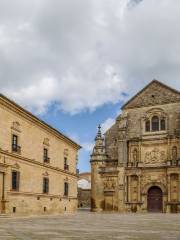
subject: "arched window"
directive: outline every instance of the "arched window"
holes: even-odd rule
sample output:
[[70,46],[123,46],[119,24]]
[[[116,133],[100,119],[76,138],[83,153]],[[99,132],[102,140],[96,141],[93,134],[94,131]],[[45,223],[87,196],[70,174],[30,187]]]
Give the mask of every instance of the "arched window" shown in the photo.
[[146,132],[150,132],[150,120],[146,120],[145,126]]
[[159,120],[158,116],[153,116],[152,119],[152,131],[159,131]]
[[166,125],[164,117],[162,120],[161,118],[160,125],[161,131],[164,131],[166,129]]

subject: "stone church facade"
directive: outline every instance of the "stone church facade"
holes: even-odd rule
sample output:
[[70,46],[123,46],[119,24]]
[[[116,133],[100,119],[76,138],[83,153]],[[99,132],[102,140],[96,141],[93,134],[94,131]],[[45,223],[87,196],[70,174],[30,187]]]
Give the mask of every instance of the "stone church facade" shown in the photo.
[[0,94],[0,214],[21,214],[25,215],[34,214],[48,214],[68,212],[74,212],[77,208],[77,180],[78,178],[76,173],[77,157],[78,150],[80,146],[69,138],[36,117],[15,103],[4,96]]
[[108,211],[131,212],[153,212],[176,213],[180,212],[180,92],[165,85],[157,80],[154,80],[138,93],[122,107],[122,111],[121,115],[117,117],[115,124],[105,133],[105,138],[102,137],[100,126],[95,141],[95,145],[91,157],[92,190],[91,195],[91,207],[92,211]]

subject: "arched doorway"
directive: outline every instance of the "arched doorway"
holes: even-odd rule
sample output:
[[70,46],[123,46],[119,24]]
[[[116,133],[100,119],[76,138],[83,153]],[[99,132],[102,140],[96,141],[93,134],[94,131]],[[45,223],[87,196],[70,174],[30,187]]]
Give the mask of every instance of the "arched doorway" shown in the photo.
[[155,186],[151,187],[148,191],[147,198],[147,206],[148,212],[162,212],[163,210],[163,196],[162,191],[159,187]]

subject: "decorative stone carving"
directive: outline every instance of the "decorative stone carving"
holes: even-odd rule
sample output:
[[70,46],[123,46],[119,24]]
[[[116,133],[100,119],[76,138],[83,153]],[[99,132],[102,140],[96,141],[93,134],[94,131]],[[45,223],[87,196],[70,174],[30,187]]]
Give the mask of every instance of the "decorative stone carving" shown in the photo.
[[43,144],[49,146],[50,144],[49,143],[49,139],[48,138],[44,138]]
[[110,177],[106,178],[106,180],[104,182],[104,189],[107,190],[111,190],[115,189],[116,183],[115,184],[115,179]]
[[157,148],[155,148],[151,151],[149,151],[145,153],[145,163],[148,164],[157,164],[155,163],[165,162],[166,158],[166,156],[165,151],[161,151]]
[[17,163],[16,163],[11,167],[14,169],[19,169],[20,167],[21,166]]
[[12,123],[12,125],[11,129],[15,130],[16,131],[21,132],[20,129],[20,123],[16,121]]
[[156,175],[157,174],[153,175],[154,174],[150,175],[149,174],[147,175],[143,175],[142,178],[142,185],[145,185],[149,183],[155,182],[160,183],[164,183],[162,184],[166,185],[166,176],[164,174],[160,174]]
[[118,117],[119,123],[119,129],[123,129],[127,128],[128,122],[128,120],[127,115],[122,116],[124,115],[120,115],[119,119]]
[[47,171],[41,175],[45,176],[43,177],[48,177],[49,175]]
[[64,156],[68,156],[69,152],[69,150],[68,149],[64,149]]

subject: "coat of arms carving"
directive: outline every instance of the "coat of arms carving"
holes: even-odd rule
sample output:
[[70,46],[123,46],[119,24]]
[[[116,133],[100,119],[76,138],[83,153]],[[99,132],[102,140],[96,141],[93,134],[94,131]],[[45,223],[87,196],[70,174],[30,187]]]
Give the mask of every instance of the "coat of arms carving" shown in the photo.
[[149,151],[145,153],[145,163],[147,164],[151,163],[149,164],[153,164],[163,162],[165,161],[166,157],[165,151],[161,151],[157,148],[155,148],[151,151]]

